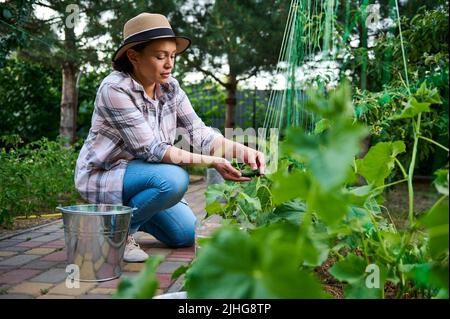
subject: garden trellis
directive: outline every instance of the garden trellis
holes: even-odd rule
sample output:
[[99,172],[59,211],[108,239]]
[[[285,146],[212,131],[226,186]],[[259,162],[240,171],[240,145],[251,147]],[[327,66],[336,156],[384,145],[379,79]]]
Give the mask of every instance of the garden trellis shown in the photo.
[[[291,127],[301,127],[308,132],[313,132],[315,126],[319,119],[305,108],[308,98],[306,91],[310,89],[318,90],[322,92],[335,88],[341,81],[354,75],[355,69],[344,69],[345,61],[353,58],[347,44],[354,47],[359,45],[364,50],[360,64],[358,76],[361,90],[367,90],[367,66],[370,55],[370,48],[373,44],[377,29],[387,29],[388,39],[388,45],[392,42],[394,30],[398,27],[401,43],[404,68],[404,79],[406,88],[409,93],[409,83],[397,0],[389,0],[386,19],[381,19],[379,3],[367,0],[358,1],[359,7],[354,7],[355,3],[351,1],[321,0],[292,0],[287,20],[281,48],[275,73],[280,80],[282,89],[275,89],[271,91],[264,123],[264,134],[258,147],[267,154],[270,170],[276,170],[277,152],[273,148],[277,148],[277,142],[285,129]],[[391,77],[392,50],[387,50],[383,62],[383,83],[387,84]],[[265,142],[270,139],[269,147]]]

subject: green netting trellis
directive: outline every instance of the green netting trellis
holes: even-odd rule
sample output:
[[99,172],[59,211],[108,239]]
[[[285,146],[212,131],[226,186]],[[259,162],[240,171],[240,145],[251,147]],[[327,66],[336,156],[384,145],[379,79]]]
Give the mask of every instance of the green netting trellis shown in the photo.
[[[379,16],[378,12],[380,4],[376,1],[363,0],[357,1],[315,0],[292,0],[289,11],[275,75],[279,78],[279,87],[271,91],[264,123],[264,136],[259,138],[259,149],[265,152],[268,159],[269,167],[268,172],[276,170],[277,152],[277,143],[284,130],[290,127],[301,127],[308,132],[312,132],[318,119],[304,108],[307,98],[306,90],[311,88],[324,92],[337,86],[353,70],[343,70],[343,62],[349,54],[348,43],[354,41],[359,41],[358,49],[362,50],[359,74],[360,89],[365,90],[367,85],[367,69],[370,41],[369,32],[373,32],[370,27],[379,23]],[[400,20],[397,0],[390,0],[388,10],[391,24],[388,28],[388,34],[392,35],[397,23],[401,37]],[[393,52],[387,50],[383,63],[386,63],[383,80],[386,84],[390,79],[389,67]],[[406,68],[406,60],[404,60],[406,85],[409,86]],[[356,32],[359,38],[354,40]],[[391,36],[387,41],[393,41]]]

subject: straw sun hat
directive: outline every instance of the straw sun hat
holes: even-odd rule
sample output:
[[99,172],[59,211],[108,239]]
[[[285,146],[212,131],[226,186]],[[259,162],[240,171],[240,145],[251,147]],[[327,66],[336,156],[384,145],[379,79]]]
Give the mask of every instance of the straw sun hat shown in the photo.
[[113,56],[113,61],[116,61],[121,58],[126,51],[135,45],[156,39],[168,38],[172,38],[176,40],[177,53],[179,54],[185,51],[190,45],[191,41],[189,38],[182,36],[177,36],[172,29],[166,17],[160,14],[142,13],[127,21],[124,26],[123,33],[123,41],[120,47],[116,51]]

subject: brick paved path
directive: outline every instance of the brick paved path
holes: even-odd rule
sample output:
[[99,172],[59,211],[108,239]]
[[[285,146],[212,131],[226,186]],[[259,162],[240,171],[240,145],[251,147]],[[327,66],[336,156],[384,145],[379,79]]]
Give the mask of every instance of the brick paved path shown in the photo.
[[[111,298],[121,278],[108,281],[95,283],[85,282],[80,282],[80,288],[66,288],[65,282],[67,274],[65,270],[66,266],[66,257],[63,222],[61,220],[0,240],[0,298],[36,298],[40,299],[57,298],[87,298],[91,299],[102,298]],[[164,245],[148,234],[139,231],[136,237],[138,242],[145,251],[151,255],[162,255],[166,258],[157,270],[157,276],[160,285],[157,294],[179,291],[182,287],[182,277],[175,281],[170,278],[173,271],[181,265],[190,263],[195,255],[195,247],[172,249]],[[203,179],[190,185],[185,197],[199,220],[203,220],[206,214],[204,210],[206,183]],[[122,276],[135,276],[143,268],[144,263],[123,263]],[[202,225],[202,231],[218,226],[215,221]]]

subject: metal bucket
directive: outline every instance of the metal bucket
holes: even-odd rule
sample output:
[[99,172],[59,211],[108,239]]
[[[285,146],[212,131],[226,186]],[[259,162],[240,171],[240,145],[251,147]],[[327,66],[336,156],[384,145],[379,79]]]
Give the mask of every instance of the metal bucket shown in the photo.
[[126,243],[131,216],[133,208],[119,205],[95,204],[88,205],[76,205],[56,208],[62,211],[66,244],[68,264],[74,264],[78,266],[78,271],[74,278],[80,281],[104,281],[117,278],[121,275],[123,256]]

